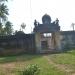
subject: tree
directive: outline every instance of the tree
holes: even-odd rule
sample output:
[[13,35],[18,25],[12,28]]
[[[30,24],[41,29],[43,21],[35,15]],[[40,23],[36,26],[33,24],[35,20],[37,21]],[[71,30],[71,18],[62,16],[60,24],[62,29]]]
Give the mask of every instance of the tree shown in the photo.
[[12,28],[12,23],[11,22],[7,20],[7,15],[9,15],[8,10],[6,3],[8,0],[0,0],[0,35],[8,35],[12,34],[13,29]]
[[0,35],[2,32],[2,28],[3,30],[2,26],[3,26],[1,22],[0,24]]
[[22,23],[21,26],[20,30],[24,31],[22,30],[25,29],[26,25],[27,24]]
[[2,22],[7,20],[8,11],[7,6],[3,3],[1,4],[0,5],[0,23],[4,23]]
[[0,0],[0,2],[9,1],[7,0]]
[[5,33],[7,35],[11,35],[13,31],[12,26],[13,26],[11,22],[9,21],[7,21],[5,25],[5,29],[4,27]]
[[7,20],[8,10],[6,3],[5,5],[5,2],[9,0],[0,0],[0,35],[4,35],[5,33],[5,28],[2,27],[4,27],[3,24],[4,26]]

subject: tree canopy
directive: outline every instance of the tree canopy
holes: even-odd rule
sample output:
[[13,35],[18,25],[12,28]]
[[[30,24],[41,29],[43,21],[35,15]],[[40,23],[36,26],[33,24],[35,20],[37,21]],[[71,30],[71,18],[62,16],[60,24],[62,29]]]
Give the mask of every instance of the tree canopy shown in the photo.
[[7,35],[11,35],[13,30],[12,27],[12,23],[9,21],[7,21],[5,25],[5,29],[4,27],[5,33]]
[[7,16],[9,15],[7,5],[4,3],[8,1],[9,0],[0,0],[0,35],[5,35],[5,34],[9,35],[12,34],[12,23],[9,21],[8,21],[7,17],[8,18]]
[[8,20],[7,19],[8,11],[7,6],[3,3],[1,4],[0,5],[0,22]]

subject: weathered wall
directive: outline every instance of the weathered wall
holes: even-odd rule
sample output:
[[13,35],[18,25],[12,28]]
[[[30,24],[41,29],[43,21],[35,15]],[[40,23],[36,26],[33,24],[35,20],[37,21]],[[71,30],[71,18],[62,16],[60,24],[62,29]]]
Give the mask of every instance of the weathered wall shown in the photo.
[[62,51],[71,49],[75,48],[75,31],[59,31],[61,32],[56,32],[52,33],[52,37],[50,38],[41,38],[41,34],[40,33],[32,34],[18,34],[20,35],[16,34],[18,35],[4,36],[0,36],[0,55],[10,55],[24,53],[40,53],[45,50],[42,50],[41,41],[47,40],[49,47],[48,51],[49,50],[50,52],[50,47],[53,52],[56,51],[54,52],[58,51]]
[[17,35],[5,36],[0,36],[0,55],[4,54],[8,54],[9,56],[9,54],[13,55],[11,54],[25,53],[35,53],[35,35],[33,34],[19,34],[21,35]]
[[54,35],[55,42],[54,43],[55,50],[61,51],[61,43],[60,32],[55,32]]
[[61,32],[60,33],[61,45],[62,50],[67,50],[75,48],[75,31],[63,31]]

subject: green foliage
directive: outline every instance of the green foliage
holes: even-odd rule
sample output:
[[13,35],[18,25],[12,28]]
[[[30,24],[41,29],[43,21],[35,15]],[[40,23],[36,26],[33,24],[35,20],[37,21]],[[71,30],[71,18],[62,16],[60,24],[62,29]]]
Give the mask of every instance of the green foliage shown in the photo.
[[11,35],[13,33],[13,29],[12,26],[13,26],[11,22],[9,21],[7,21],[4,26],[4,28],[2,23],[0,23],[0,35]]
[[[36,73],[32,75],[69,75],[64,73],[66,72],[62,71],[61,71],[54,67],[54,65],[50,64],[48,60],[46,58],[45,59],[43,55],[21,55],[19,56],[12,56],[4,57],[0,57],[0,63],[1,67],[0,65],[1,69],[0,67],[0,75],[7,75],[5,74],[9,75],[13,75],[11,74],[16,75],[27,75],[23,73],[25,72],[25,70],[29,69],[30,65],[31,66],[33,66],[29,64],[37,64],[38,67],[39,65],[38,69],[40,66],[41,70],[40,68],[37,74]],[[2,68],[1,66],[6,65],[8,67],[6,63],[8,63],[10,65],[11,63],[12,66],[9,67],[9,71],[8,69],[4,67]],[[4,71],[5,68],[6,71]],[[12,69],[10,68],[13,67]],[[14,65],[12,65],[13,63]],[[28,64],[29,66],[27,66]]]
[[3,29],[2,28],[2,23],[0,23],[0,34],[1,34]]
[[11,35],[12,33],[12,29],[13,31],[12,27],[12,23],[9,21],[7,21],[5,25],[5,28],[4,28],[6,35]]
[[11,21],[10,23],[7,19],[7,15],[9,15],[8,10],[6,3],[6,1],[9,1],[7,0],[0,0],[0,35],[8,35],[12,34],[12,26]]
[[22,75],[38,75],[40,70],[41,69],[37,66],[39,65],[34,64],[36,65],[30,65],[24,70],[26,71],[23,71]]
[[7,4],[6,6],[3,2],[1,5],[0,3],[0,23],[4,23],[2,22],[7,20],[8,11]]
[[71,51],[69,52],[68,52],[60,54],[55,54],[50,56],[50,59],[56,63],[59,64],[67,64],[75,66],[75,51]]
[[9,0],[0,0],[0,2],[4,2]]

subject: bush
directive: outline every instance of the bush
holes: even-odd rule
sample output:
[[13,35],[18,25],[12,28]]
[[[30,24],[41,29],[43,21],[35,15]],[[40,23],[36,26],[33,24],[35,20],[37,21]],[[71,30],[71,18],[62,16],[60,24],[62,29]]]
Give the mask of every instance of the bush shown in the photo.
[[22,75],[38,75],[40,70],[41,69],[37,66],[39,65],[34,64],[36,65],[29,65],[22,73]]

